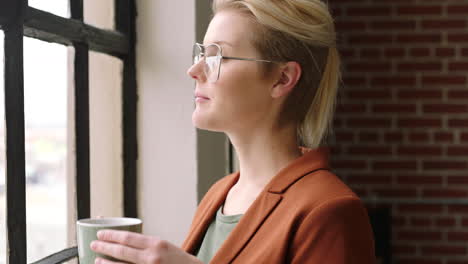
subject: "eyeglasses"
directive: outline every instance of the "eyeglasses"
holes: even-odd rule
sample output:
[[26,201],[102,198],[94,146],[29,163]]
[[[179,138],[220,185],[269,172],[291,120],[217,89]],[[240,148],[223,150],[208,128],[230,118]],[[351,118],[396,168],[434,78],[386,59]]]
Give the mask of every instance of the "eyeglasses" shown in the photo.
[[214,83],[219,79],[221,67],[221,63],[222,59],[240,60],[247,61],[251,61],[269,63],[280,63],[278,62],[258,59],[223,56],[222,53],[222,47],[215,43],[206,45],[195,43],[193,47],[193,65],[203,62],[203,69],[208,81]]

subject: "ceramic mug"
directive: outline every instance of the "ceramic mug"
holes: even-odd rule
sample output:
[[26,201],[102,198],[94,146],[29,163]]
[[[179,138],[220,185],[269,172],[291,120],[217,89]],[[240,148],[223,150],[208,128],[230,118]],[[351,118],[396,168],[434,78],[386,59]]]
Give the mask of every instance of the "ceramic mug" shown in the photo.
[[94,264],[97,257],[112,260],[116,259],[96,253],[91,250],[90,246],[91,242],[97,240],[97,232],[100,230],[107,229],[120,230],[141,233],[142,227],[142,221],[137,218],[114,217],[110,218],[91,218],[78,220],[76,223],[78,251],[79,255],[79,260],[80,264]]

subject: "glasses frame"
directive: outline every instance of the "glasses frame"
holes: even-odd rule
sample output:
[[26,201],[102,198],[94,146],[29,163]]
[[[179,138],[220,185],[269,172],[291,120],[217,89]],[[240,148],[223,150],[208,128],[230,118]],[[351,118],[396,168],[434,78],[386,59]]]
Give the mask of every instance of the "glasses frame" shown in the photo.
[[[216,78],[215,80],[210,82],[216,82],[219,78],[221,70],[221,63],[222,59],[238,60],[245,61],[249,61],[267,63],[271,63],[280,64],[280,62],[261,59],[251,58],[239,57],[223,56],[222,53],[222,48],[219,44],[215,43],[213,43],[205,45],[199,43],[195,43],[193,47],[193,55],[192,53],[193,61],[193,65],[195,65],[199,63],[202,59],[202,58],[195,56],[195,49],[199,49],[200,50],[200,54],[198,55],[204,55],[202,51],[206,50],[206,48],[211,46],[215,46],[218,48],[218,52],[216,56],[216,57],[218,61],[218,66]],[[210,80],[206,71],[207,66],[206,64],[206,60],[204,60],[204,72],[207,76],[207,79]],[[203,56],[203,59],[205,59],[205,57]]]

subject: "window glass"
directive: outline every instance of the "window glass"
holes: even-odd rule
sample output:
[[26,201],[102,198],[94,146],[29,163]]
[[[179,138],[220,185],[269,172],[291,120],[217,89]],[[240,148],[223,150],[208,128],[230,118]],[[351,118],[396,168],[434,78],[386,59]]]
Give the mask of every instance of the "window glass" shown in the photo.
[[30,38],[24,38],[25,121],[26,179],[27,240],[28,263],[32,262],[67,248],[67,207],[66,178],[67,130],[67,47],[57,44],[53,44]]
[[66,17],[70,17],[69,6],[69,0],[28,0],[28,5],[37,9],[39,9],[59,16]]

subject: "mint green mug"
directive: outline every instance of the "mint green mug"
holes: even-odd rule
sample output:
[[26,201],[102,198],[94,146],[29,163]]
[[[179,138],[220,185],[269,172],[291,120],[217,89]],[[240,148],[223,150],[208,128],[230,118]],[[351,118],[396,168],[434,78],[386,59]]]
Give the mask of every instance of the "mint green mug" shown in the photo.
[[110,218],[91,218],[78,220],[76,223],[78,251],[79,255],[79,260],[80,264],[94,264],[97,257],[116,261],[113,258],[96,253],[91,250],[90,246],[91,242],[97,240],[97,233],[99,230],[108,229],[128,231],[132,232],[141,233],[142,227],[142,221],[137,218],[114,217]]

